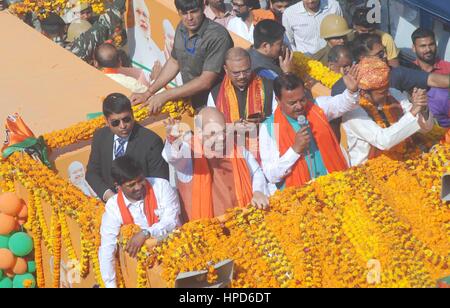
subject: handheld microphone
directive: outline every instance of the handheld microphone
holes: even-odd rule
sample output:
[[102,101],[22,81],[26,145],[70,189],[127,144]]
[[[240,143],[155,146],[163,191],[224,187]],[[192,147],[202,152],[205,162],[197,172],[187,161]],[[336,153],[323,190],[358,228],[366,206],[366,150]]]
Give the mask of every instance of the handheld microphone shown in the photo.
[[307,119],[304,115],[300,115],[299,117],[298,115],[297,121],[301,128],[306,127],[304,126],[308,126],[308,124],[309,124]]
[[[301,115],[299,117],[298,115],[297,121],[300,126],[300,129],[304,128],[309,126],[309,123],[306,117],[307,116]],[[309,167],[309,170],[312,174],[313,169],[311,156],[309,147],[307,147],[305,151]],[[314,178],[314,176],[310,176],[313,178]],[[308,133],[309,135],[309,132]]]

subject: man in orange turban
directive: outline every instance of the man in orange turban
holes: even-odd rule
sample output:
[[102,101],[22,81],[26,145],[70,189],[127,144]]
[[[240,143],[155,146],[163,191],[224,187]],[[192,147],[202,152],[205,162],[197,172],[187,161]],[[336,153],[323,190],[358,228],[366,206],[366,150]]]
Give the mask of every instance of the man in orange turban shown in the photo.
[[370,159],[375,157],[401,143],[419,131],[430,131],[434,124],[434,120],[428,109],[427,91],[415,88],[410,101],[406,95],[395,89],[389,89],[390,68],[385,62],[377,57],[365,57],[360,62],[360,79],[359,83],[360,93],[360,107],[343,116],[343,126],[347,135],[348,147],[351,165],[355,166],[363,163]]

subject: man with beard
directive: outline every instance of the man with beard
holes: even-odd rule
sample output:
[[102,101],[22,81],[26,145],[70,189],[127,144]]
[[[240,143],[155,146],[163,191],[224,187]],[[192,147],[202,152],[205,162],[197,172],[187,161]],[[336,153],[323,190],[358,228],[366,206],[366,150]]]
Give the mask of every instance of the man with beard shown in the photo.
[[[412,35],[413,49],[417,57],[415,63],[419,69],[428,73],[450,74],[450,62],[440,59],[437,55],[437,46],[434,32],[430,30],[422,28],[418,28]],[[428,91],[429,106],[431,111],[442,127],[450,127],[450,98],[448,89],[432,88]]]
[[229,22],[233,17],[232,12],[232,8],[230,4],[225,4],[224,0],[208,0],[205,9],[204,14],[205,12],[206,17],[220,24],[225,27],[227,27]]
[[269,200],[266,194],[267,190],[267,184],[263,173],[258,163],[252,154],[242,145],[236,143],[234,132],[227,129],[227,125],[223,114],[215,108],[204,107],[195,119],[195,136],[190,133],[180,134],[179,125],[172,120],[167,121],[167,139],[163,154],[165,160],[175,168],[177,176],[177,186],[182,202],[182,214],[184,222],[201,219],[208,219],[225,214],[226,210],[236,207],[244,208],[251,204],[260,209],[266,209],[269,205]]
[[419,66],[421,70],[429,73],[433,72],[441,74],[450,74],[450,62],[440,59],[437,55],[437,46],[435,36],[435,34],[430,30],[422,28],[418,28],[418,29],[414,31],[412,35],[413,47],[412,47],[417,57],[415,64]]
[[286,8],[290,6],[292,1],[293,0],[271,0],[270,3],[270,7],[267,9],[258,9],[253,11],[254,20],[256,24],[265,19],[275,20],[281,24],[282,22],[282,16]]
[[[134,34],[134,40],[130,40],[130,45],[131,57],[134,62],[153,70],[156,64],[163,65],[166,60],[164,54],[157,45],[151,36],[150,17],[150,12],[144,0],[134,0],[133,3],[135,23],[135,26],[132,33]],[[147,79],[150,80],[150,73],[147,73]]]
[[[389,77],[389,87],[397,90],[411,92],[416,87],[422,89],[426,89],[429,87],[446,88],[450,88],[450,78],[446,75],[441,74],[434,72],[429,73],[424,71],[411,69],[401,66],[392,68]],[[365,58],[380,58],[386,63],[388,63],[386,52],[379,35],[367,33],[365,34],[358,35],[352,43],[352,51],[354,56],[354,60],[358,62]],[[334,84],[332,88],[332,95],[334,96],[343,93],[345,90],[345,85],[342,78]]]
[[253,35],[255,24],[254,10],[260,9],[260,4],[258,0],[233,0],[232,3],[233,7],[233,11],[236,17],[232,18],[229,23],[227,29],[253,44]]
[[82,163],[78,161],[74,161],[69,165],[68,170],[68,171],[70,182],[83,192],[86,196],[96,198],[97,196],[88,183],[85,178],[85,169]]

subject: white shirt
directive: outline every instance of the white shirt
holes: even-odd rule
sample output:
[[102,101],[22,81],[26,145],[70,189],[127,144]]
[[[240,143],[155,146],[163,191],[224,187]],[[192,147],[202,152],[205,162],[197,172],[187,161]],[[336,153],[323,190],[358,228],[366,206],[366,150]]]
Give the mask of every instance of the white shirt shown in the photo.
[[[193,168],[192,153],[190,145],[186,142],[182,142],[180,147],[173,145],[166,141],[162,155],[166,162],[175,168],[178,180],[184,183],[190,183],[193,178]],[[252,181],[253,192],[261,192],[268,195],[268,191],[267,182],[260,166],[252,154],[244,148],[243,150],[243,155],[248,167]]]
[[252,44],[254,43],[253,32],[254,34],[254,27],[253,22],[250,27],[250,29],[247,25],[240,17],[233,17],[229,22],[227,28],[227,30],[233,32],[244,39],[248,41]]
[[[275,184],[282,182],[284,178],[290,174],[294,165],[301,157],[301,155],[295,152],[291,147],[284,155],[280,157],[279,147],[277,143],[277,138],[275,139],[270,135],[266,124],[262,123],[260,130],[259,141],[262,166],[265,175],[270,184],[269,185],[270,194],[274,194],[276,190],[277,190]],[[333,97],[319,97],[315,100],[317,104],[324,112],[329,121],[340,117],[344,114],[357,108],[358,99],[359,97],[358,93],[351,95],[347,89],[344,93]]]
[[[210,93],[208,97],[207,106],[210,107],[216,107],[216,104],[213,97],[211,93]],[[272,111],[273,113],[276,109],[278,105],[278,103],[276,99],[275,93],[273,93],[272,107]],[[268,115],[267,115],[265,116],[270,116]]]
[[[168,181],[164,179],[154,178],[147,178],[153,189],[159,207],[154,211],[158,218],[158,222],[150,227],[144,212],[144,200],[134,203],[130,202],[124,195],[124,200],[136,224],[143,230],[148,230],[153,238],[162,238],[166,236],[181,224],[179,222],[180,206],[177,193],[170,185]],[[115,257],[117,246],[117,241],[123,221],[118,204],[116,195],[110,199],[106,204],[100,231],[101,235],[101,246],[99,250],[99,259],[102,278],[107,288],[116,288]]]
[[104,74],[108,77],[121,85],[129,90],[133,93],[145,93],[148,89],[149,88],[138,81],[138,80],[132,77],[124,75],[125,74],[116,73],[114,74]]
[[419,131],[428,131],[432,129],[434,124],[434,119],[431,113],[427,122],[419,115],[415,117],[409,112],[413,106],[404,94],[395,89],[390,89],[391,93],[400,103],[405,114],[398,122],[387,128],[383,128],[377,125],[362,107],[359,107],[353,111],[343,116],[343,127],[346,133],[348,142],[348,148],[351,166],[357,166],[367,161],[369,157],[369,153],[372,146],[384,151],[392,148]]
[[283,25],[286,29],[286,34],[294,51],[299,51],[305,53],[313,54],[326,46],[326,41],[320,37],[320,27],[321,23],[325,17],[331,14],[342,16],[343,14],[339,4],[336,0],[320,0],[320,8],[318,12],[314,14],[309,13],[305,8],[302,1],[286,9],[283,15]]

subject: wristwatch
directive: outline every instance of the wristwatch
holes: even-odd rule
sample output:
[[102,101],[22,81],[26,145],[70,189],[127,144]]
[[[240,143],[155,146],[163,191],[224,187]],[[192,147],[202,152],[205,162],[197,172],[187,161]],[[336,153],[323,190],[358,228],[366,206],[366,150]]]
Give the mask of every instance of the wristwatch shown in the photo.
[[151,235],[150,231],[146,230],[142,230],[142,232],[147,239],[151,237]]

